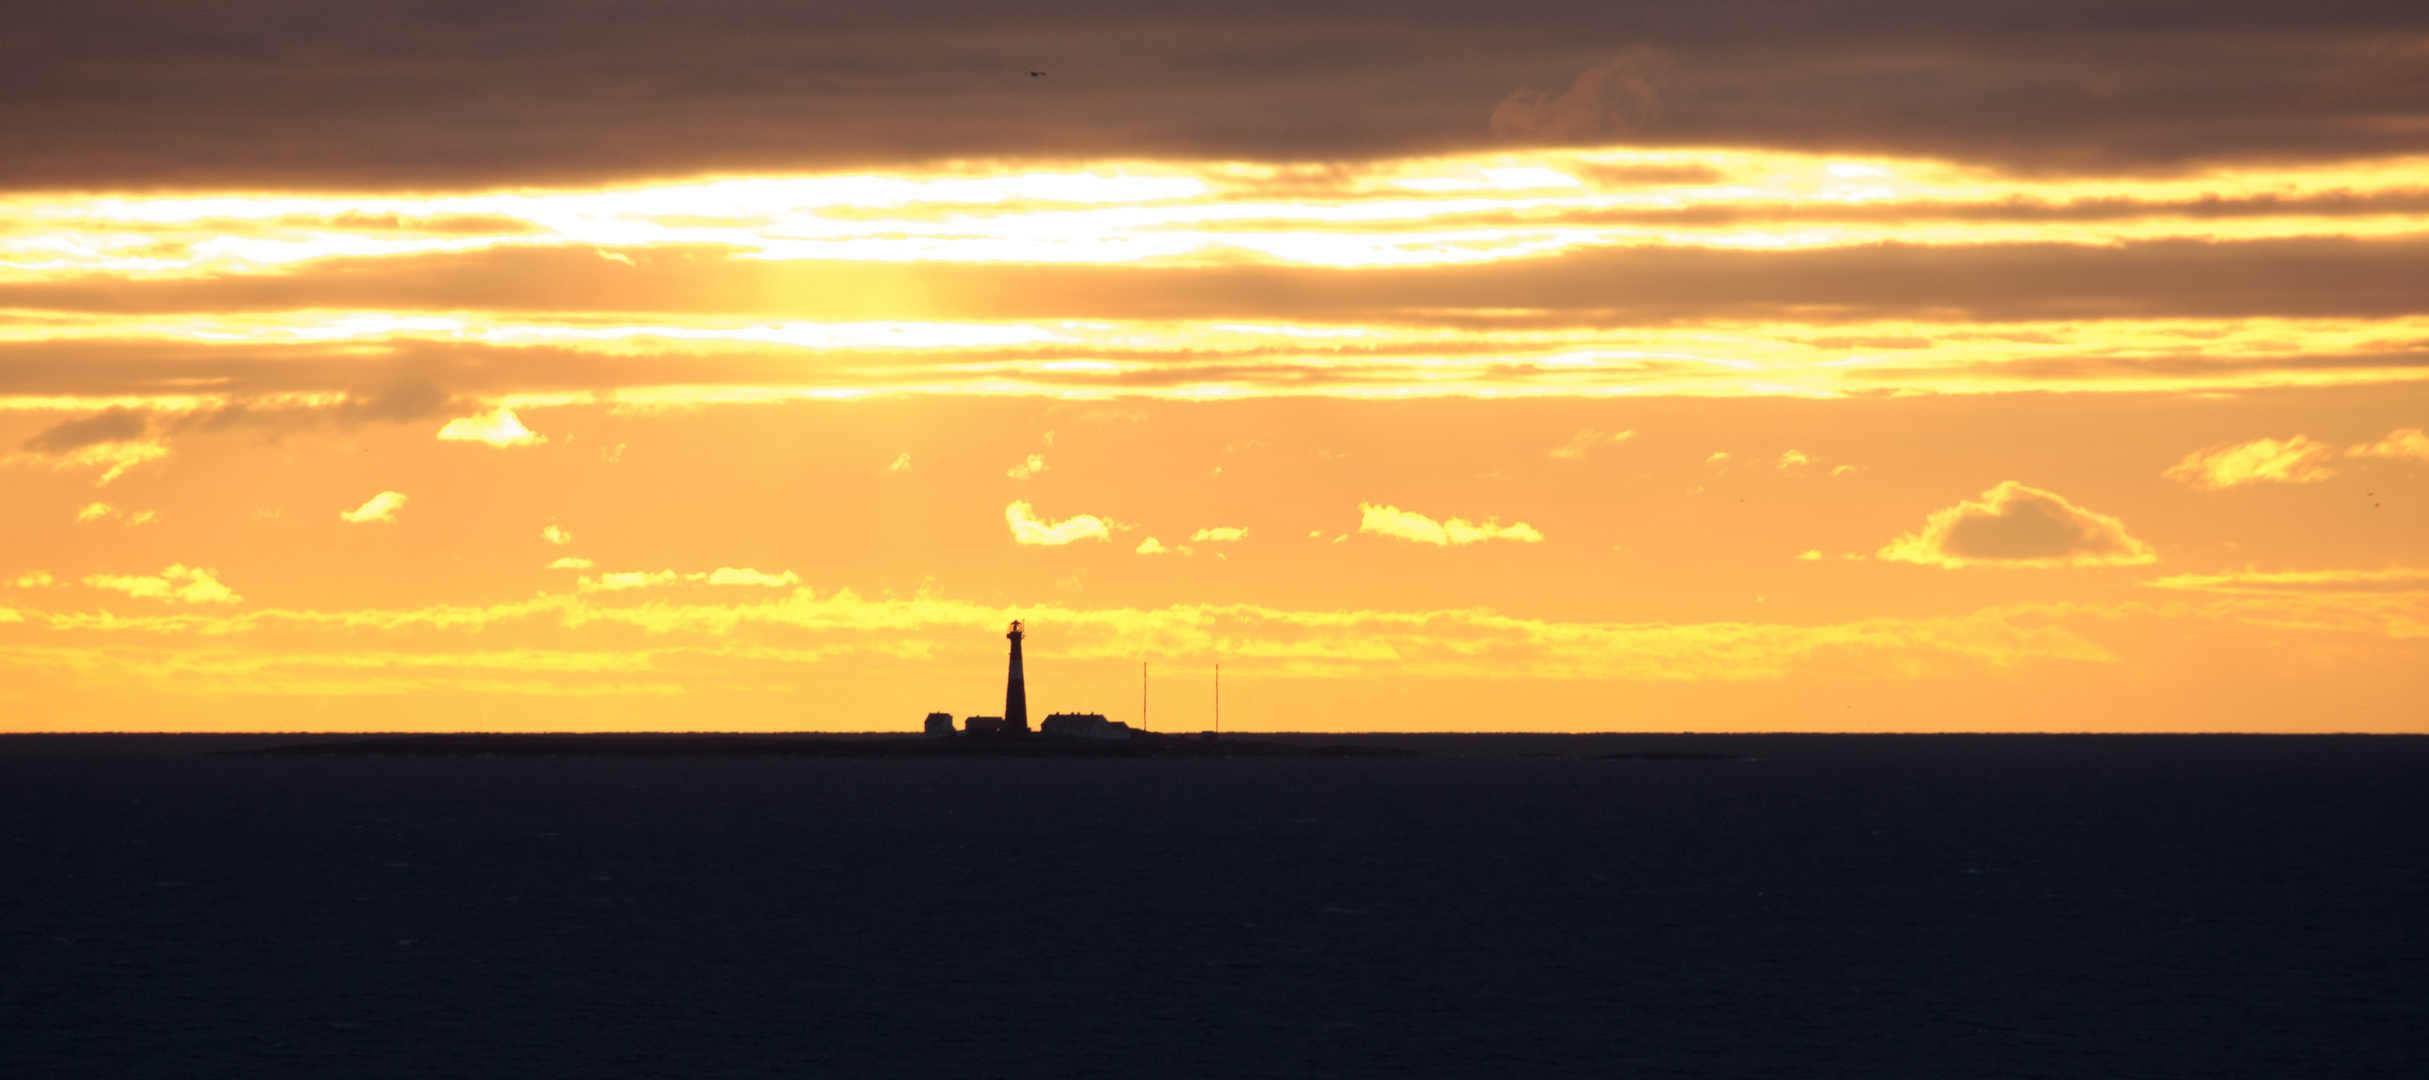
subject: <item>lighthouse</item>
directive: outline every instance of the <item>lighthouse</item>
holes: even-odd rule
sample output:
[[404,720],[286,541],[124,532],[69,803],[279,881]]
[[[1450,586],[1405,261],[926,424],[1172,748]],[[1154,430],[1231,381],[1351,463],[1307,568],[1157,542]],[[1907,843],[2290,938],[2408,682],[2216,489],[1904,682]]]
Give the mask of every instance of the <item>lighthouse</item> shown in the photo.
[[1013,621],[1007,635],[1010,645],[1009,671],[1003,717],[1003,731],[1025,733],[1030,730],[1027,718],[1026,699],[1021,646],[1024,634],[1021,621]]

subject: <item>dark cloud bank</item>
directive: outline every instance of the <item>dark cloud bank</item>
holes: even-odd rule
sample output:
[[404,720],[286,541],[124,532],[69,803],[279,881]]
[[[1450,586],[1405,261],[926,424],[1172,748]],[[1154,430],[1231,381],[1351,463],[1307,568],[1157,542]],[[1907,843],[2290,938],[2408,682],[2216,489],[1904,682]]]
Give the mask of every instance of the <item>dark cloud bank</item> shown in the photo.
[[2414,151],[2429,132],[2429,38],[2415,2],[2368,0],[2306,4],[1757,2],[1691,4],[1253,3],[1168,11],[1102,3],[499,3],[173,3],[163,0],[12,3],[0,61],[0,185],[19,189],[223,186],[443,188],[895,163],[961,156],[1141,155],[1323,160],[1561,142],[1722,144],[1943,155],[2038,171],[2150,169],[2224,159],[2291,160]]

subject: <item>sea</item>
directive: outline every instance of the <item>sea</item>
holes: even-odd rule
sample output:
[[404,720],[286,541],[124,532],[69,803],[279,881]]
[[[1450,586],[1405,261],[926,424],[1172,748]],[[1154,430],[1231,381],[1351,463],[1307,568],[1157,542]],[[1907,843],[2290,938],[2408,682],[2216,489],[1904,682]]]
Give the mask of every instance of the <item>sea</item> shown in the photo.
[[1397,747],[1411,756],[1053,758],[646,755],[262,755],[297,736],[0,736],[0,1077],[659,1077],[1632,1077],[2429,1077],[2429,737],[2345,736],[1281,735],[1224,737]]

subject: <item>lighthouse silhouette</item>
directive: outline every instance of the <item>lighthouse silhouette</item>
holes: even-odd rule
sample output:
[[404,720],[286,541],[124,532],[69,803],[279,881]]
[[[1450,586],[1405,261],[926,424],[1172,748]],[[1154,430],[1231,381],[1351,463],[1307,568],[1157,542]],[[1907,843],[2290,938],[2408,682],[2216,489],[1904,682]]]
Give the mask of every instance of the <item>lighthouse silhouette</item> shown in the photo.
[[1029,732],[1021,645],[1024,635],[1021,621],[1012,622],[1007,637],[1010,643],[1009,673],[1003,717],[1005,732]]

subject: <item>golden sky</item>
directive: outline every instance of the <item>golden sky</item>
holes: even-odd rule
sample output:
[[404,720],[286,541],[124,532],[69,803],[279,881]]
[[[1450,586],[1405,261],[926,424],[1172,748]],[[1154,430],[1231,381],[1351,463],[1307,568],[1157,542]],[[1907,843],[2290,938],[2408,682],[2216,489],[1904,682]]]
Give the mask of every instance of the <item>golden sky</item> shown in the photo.
[[[1996,19],[1931,38],[1852,38],[1838,66],[1784,60],[1689,21],[1607,33],[1589,50],[1557,4],[1492,29],[1419,5],[1414,14],[1271,21],[1273,36],[1344,49],[1331,69],[1271,57],[1228,70],[1192,26],[1125,22],[1047,47],[1055,17],[922,38],[906,22],[773,37],[737,5],[658,61],[701,73],[789,40],[848,74],[721,97],[645,63],[622,82],[557,51],[506,61],[428,44],[313,97],[328,70],[272,46],[296,34],[346,54],[410,13],[205,47],[170,36],[102,45],[64,81],[85,122],[0,108],[0,134],[26,148],[0,185],[0,730],[911,730],[926,711],[995,712],[1006,621],[1025,619],[1033,710],[1087,709],[1163,731],[1209,727],[1219,662],[1225,727],[1238,730],[2425,731],[2429,707],[2429,143],[2429,39],[2388,36],[2363,5],[2315,16],[2306,52],[2270,30],[2153,40],[2138,61],[2079,49],[2060,78],[2025,64]],[[995,67],[851,66],[912,39]],[[2212,87],[2231,63],[2284,92],[2272,108]],[[1151,37],[1178,50],[1166,85],[1121,57]],[[386,79],[428,111],[331,104]],[[577,43],[602,62],[642,47],[639,24]],[[460,87],[486,79],[514,108],[474,117]],[[500,25],[429,25],[432,41],[515,37]],[[800,139],[771,141],[762,117],[789,100]],[[574,86],[662,105],[601,113]],[[1944,93],[1949,115],[1916,111],[1915,85]]]

